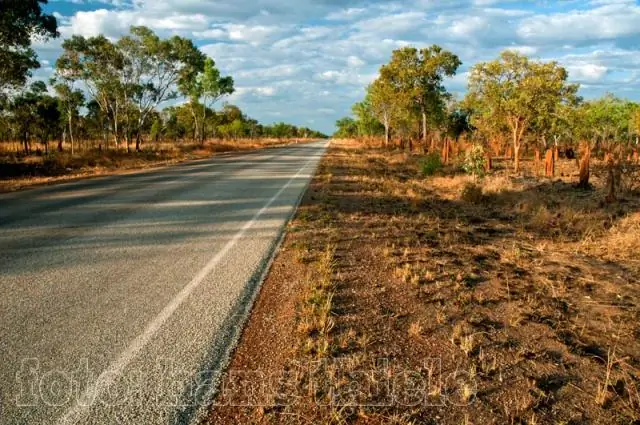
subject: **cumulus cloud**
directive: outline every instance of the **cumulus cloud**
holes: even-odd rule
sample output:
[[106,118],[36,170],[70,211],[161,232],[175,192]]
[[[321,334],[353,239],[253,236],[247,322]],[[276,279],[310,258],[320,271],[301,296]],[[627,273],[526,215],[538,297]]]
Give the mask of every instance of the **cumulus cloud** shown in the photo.
[[[59,20],[63,38],[75,34],[90,36],[101,34],[116,38],[127,32],[130,25],[146,25],[164,36],[176,34],[193,38],[204,52],[214,58],[223,73],[233,75],[238,90],[229,100],[236,103],[250,115],[263,121],[284,120],[303,125],[314,125],[330,133],[336,119],[350,112],[351,104],[363,96],[365,86],[375,79],[379,67],[388,60],[393,49],[408,45],[423,46],[435,43],[458,53],[464,64],[459,74],[447,82],[447,87],[455,93],[464,94],[468,69],[476,62],[494,58],[501,50],[508,49],[543,59],[556,60],[568,68],[571,79],[585,85],[584,94],[591,95],[614,89],[634,98],[640,97],[639,67],[640,7],[635,0],[576,0],[564,3],[503,0],[290,0],[256,0],[249,2],[234,0],[84,0],[82,7],[63,1],[49,3]],[[37,71],[37,77],[45,78],[60,51],[61,40],[34,40],[34,45],[43,61],[43,68]]]

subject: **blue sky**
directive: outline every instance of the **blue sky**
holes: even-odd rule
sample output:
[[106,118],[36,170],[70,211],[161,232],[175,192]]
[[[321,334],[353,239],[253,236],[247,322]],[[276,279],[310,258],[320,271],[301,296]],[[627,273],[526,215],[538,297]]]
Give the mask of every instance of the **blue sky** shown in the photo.
[[[403,1],[363,0],[50,0],[47,11],[55,13],[59,20],[62,38],[75,34],[90,36],[100,34],[115,38],[127,32],[130,25],[146,25],[164,36],[176,34],[194,39],[203,51],[214,59],[222,71],[235,77],[237,91],[228,101],[235,103],[250,115],[265,123],[285,121],[333,133],[335,120],[350,113],[351,105],[362,98],[365,86],[375,78],[380,65],[388,60],[393,49],[406,45],[425,46],[436,43],[458,54],[464,64],[457,76],[446,83],[449,89],[460,96],[464,94],[468,68],[477,62],[492,59],[503,49],[514,49],[543,60],[556,60],[568,68],[571,80],[581,83],[583,96],[590,98],[608,91],[630,99],[640,100],[640,0],[563,0],[559,1],[467,0],[407,0]],[[35,72],[35,78],[47,78],[60,51],[61,39],[34,43],[44,66]]]

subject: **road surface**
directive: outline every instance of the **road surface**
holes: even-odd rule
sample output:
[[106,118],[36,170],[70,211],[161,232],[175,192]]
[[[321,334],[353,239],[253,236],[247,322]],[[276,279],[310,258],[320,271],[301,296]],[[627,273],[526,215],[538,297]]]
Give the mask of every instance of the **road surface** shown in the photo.
[[223,367],[284,227],[326,148],[326,141],[213,158],[147,172],[79,181],[0,196],[0,424],[193,424],[205,409],[219,373]]

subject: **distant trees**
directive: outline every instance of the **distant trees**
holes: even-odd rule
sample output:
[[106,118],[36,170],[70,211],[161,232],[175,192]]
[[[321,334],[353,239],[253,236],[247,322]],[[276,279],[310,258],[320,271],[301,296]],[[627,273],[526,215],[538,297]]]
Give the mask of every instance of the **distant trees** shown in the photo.
[[459,150],[452,147],[463,136],[467,136],[463,148],[468,151],[474,145],[478,152],[484,152],[486,167],[491,168],[492,153],[514,159],[514,171],[519,172],[523,147],[535,149],[536,168],[541,160],[540,148],[545,149],[545,175],[552,176],[562,145],[568,157],[573,158],[578,146],[582,146],[580,185],[588,188],[590,155],[593,151],[605,158],[610,176],[615,176],[614,168],[630,161],[640,164],[640,104],[607,94],[598,99],[584,100],[578,95],[579,85],[570,83],[567,70],[556,62],[536,60],[512,51],[505,51],[495,60],[476,64],[469,72],[468,93],[459,103],[445,90],[444,81],[456,73],[461,63],[456,55],[437,46],[420,49],[406,47],[393,51],[390,61],[381,67],[378,77],[367,87],[365,99],[352,107],[352,116],[339,119],[336,123],[336,137],[359,137],[384,136],[384,145],[390,147],[392,139],[412,151],[412,141],[421,140],[423,149],[441,153],[442,163],[448,162],[451,153]]
[[[29,47],[31,37],[57,37],[55,18],[41,13],[40,5],[47,1],[24,0],[19,3],[12,0],[2,4],[0,35],[0,103],[0,141],[19,140],[26,155],[33,152],[31,142],[36,141],[43,143],[45,151],[49,151],[49,141],[57,140],[59,152],[70,142],[71,154],[76,152],[78,138],[99,141],[98,149],[109,149],[109,139],[117,150],[124,141],[129,152],[135,139],[135,150],[140,151],[145,137],[153,142],[190,138],[202,143],[209,137],[232,139],[267,137],[285,138],[294,137],[317,138],[326,136],[311,129],[282,123],[266,126],[246,116],[237,106],[225,104],[220,112],[213,109],[216,103],[235,91],[232,76],[222,76],[213,59],[207,57],[189,39],[175,36],[163,40],[147,27],[131,27],[130,33],[115,41],[102,36],[90,37],[73,36],[62,43],[63,51],[56,62],[54,74],[49,87],[41,80],[24,87],[30,69],[38,65],[34,53]],[[183,98],[187,101],[159,111],[163,104]]]
[[132,27],[130,34],[113,43],[103,36],[87,38],[74,36],[63,43],[64,52],[57,62],[56,67],[59,74],[69,81],[81,80],[98,104],[109,121],[114,140],[115,146],[124,138],[129,151],[131,138],[136,138],[136,150],[140,150],[141,130],[147,122],[150,113],[162,103],[177,97],[176,85],[184,84],[195,79],[198,72],[204,66],[204,56],[190,40],[175,36],[166,40],[162,40],[146,27]]
[[513,146],[515,171],[519,170],[521,145],[524,135],[537,125],[540,132],[548,131],[552,124],[552,118],[558,114],[562,105],[572,101],[576,94],[579,86],[567,83],[568,74],[566,70],[555,62],[541,62],[529,60],[526,56],[510,51],[504,51],[498,60],[478,64],[473,67],[469,80],[469,91],[466,102],[473,111],[472,123],[490,131],[495,131],[505,127],[509,130]]
[[[284,123],[276,123],[272,125],[264,125],[244,114],[236,105],[225,104],[219,112],[206,107],[203,128],[205,132],[204,137],[210,137],[214,135],[221,139],[234,140],[246,138],[326,138],[327,136],[314,130],[304,127],[299,127]],[[185,137],[190,137],[194,134],[196,124],[200,127],[201,123],[195,124],[192,113],[192,105],[188,104],[166,108],[160,116],[160,129],[158,137],[172,140],[176,140]]]

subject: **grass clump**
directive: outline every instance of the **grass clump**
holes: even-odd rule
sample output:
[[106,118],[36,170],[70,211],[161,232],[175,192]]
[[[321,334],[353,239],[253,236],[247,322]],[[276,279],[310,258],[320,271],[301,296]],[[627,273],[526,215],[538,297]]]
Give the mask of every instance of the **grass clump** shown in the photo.
[[475,184],[471,183],[467,183],[463,188],[461,194],[461,199],[466,202],[477,204],[482,202],[483,198],[483,192],[481,187]]
[[433,176],[437,172],[443,168],[443,165],[440,156],[437,152],[432,152],[427,155],[422,162],[421,165],[423,175],[428,176]]

